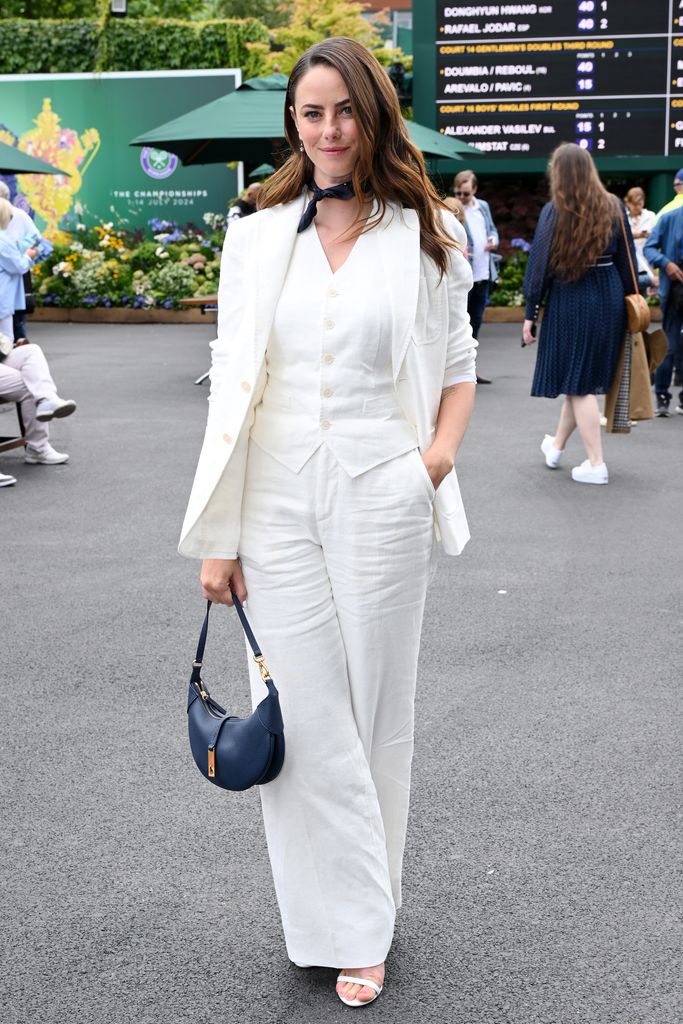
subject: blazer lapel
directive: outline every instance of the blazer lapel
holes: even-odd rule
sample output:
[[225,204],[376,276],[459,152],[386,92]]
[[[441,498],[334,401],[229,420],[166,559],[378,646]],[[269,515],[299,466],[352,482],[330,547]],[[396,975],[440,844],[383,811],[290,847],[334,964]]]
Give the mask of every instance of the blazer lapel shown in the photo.
[[391,299],[392,337],[392,363],[394,382],[398,378],[416,316],[420,275],[420,245],[419,220],[416,211],[409,209],[400,209],[393,205],[388,205],[382,225],[378,228],[383,257],[384,270]]
[[254,337],[255,371],[260,367],[267,344],[278,300],[281,293],[296,238],[298,224],[303,211],[306,196],[303,192],[300,198],[284,205],[271,208],[269,217],[261,217],[256,244],[255,262],[251,270],[255,276],[253,299],[255,304]]

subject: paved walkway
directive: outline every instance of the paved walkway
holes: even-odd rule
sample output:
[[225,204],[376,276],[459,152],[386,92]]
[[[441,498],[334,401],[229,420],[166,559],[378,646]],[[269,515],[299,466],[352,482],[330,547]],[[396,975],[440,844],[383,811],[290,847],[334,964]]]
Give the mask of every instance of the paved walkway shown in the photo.
[[[680,677],[683,416],[640,424],[628,437],[607,437],[608,487],[580,487],[567,471],[548,472],[538,449],[543,432],[553,430],[558,404],[527,397],[534,354],[520,350],[518,326],[486,326],[480,371],[495,383],[480,389],[475,417],[461,460],[461,478],[474,538],[460,559],[444,559],[430,593],[422,654],[412,816],[406,858],[405,894],[384,995],[367,1015],[386,1024],[671,1024],[681,1016],[675,988],[680,964],[677,814],[681,783],[676,699]],[[78,413],[54,426],[54,445],[72,454],[66,467],[25,467],[18,452],[1,457],[0,467],[18,476],[18,486],[0,492],[5,526],[2,793],[4,960],[0,978],[2,1024],[335,1024],[352,1014],[334,996],[332,971],[299,971],[287,962],[265,854],[257,793],[226,795],[205,784],[190,762],[185,735],[185,686],[202,611],[195,566],[174,552],[202,433],[207,391],[190,383],[206,364],[210,327],[45,325],[32,332],[48,353],[61,393],[79,400]],[[233,617],[213,633],[207,676],[216,692],[246,711],[242,639]],[[567,465],[583,458],[576,442]]]

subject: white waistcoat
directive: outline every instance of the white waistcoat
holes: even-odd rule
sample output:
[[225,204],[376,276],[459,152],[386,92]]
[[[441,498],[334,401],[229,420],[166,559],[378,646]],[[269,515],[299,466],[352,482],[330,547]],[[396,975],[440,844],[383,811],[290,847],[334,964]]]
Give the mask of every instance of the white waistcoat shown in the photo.
[[417,434],[404,415],[393,383],[390,297],[375,231],[359,237],[344,264],[333,274],[313,224],[297,237],[274,317],[266,352],[267,381],[261,404],[256,409],[250,436],[265,450],[294,472],[298,472],[322,443],[328,447],[351,478],[418,446]]

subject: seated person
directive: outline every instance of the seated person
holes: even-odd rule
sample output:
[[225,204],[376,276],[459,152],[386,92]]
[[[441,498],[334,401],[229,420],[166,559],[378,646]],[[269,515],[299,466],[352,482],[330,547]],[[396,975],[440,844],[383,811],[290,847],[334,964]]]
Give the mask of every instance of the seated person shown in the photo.
[[15,299],[23,274],[31,264],[36,251],[30,247],[23,255],[6,230],[12,215],[12,208],[7,200],[0,198],[0,400],[20,402],[25,428],[26,446],[25,463],[52,465],[68,461],[68,454],[57,452],[49,443],[48,421],[67,416],[76,410],[76,402],[59,398],[44,354],[38,345],[26,343],[13,347],[12,315],[15,308]]

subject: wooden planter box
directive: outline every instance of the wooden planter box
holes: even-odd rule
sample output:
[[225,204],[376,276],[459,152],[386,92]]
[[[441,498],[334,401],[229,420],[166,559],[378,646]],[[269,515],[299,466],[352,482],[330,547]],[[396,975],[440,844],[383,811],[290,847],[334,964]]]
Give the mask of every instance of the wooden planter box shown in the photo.
[[53,307],[38,307],[30,317],[31,322],[76,322],[98,324],[112,324],[116,323],[141,324],[163,323],[168,324],[215,324],[215,313],[202,313],[200,309],[171,310],[154,308],[148,309],[134,309],[122,307],[71,308]]
[[[484,321],[488,323],[522,323],[525,318],[524,313],[524,307],[500,307],[488,306],[485,311],[484,316]],[[657,322],[661,321],[661,308],[658,306],[650,307],[652,320],[653,322]]]
[[[79,308],[39,307],[31,316],[31,321],[36,322],[128,323],[135,324],[167,323],[172,324],[213,324],[216,318],[215,312],[202,313],[198,308],[180,310],[113,308]],[[485,309],[484,321],[488,323],[522,323],[524,319],[524,307],[494,307],[490,306]],[[651,307],[652,321],[661,321],[661,307]]]

